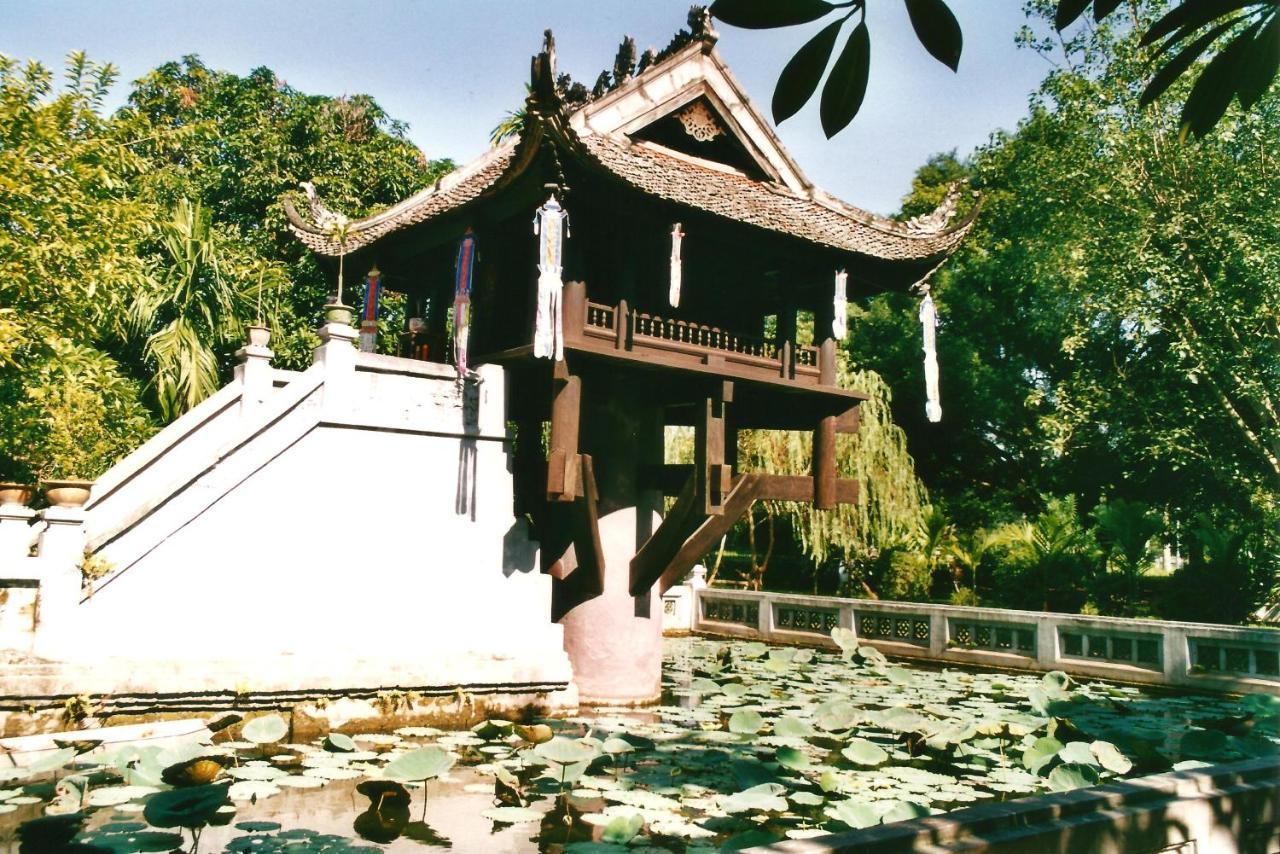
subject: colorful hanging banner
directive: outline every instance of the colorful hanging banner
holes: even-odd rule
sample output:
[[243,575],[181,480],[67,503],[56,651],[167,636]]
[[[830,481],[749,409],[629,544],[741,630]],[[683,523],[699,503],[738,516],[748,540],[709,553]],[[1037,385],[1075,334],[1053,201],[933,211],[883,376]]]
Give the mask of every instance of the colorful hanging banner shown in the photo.
[[533,221],[534,233],[539,236],[539,277],[533,348],[534,357],[563,360],[563,323],[561,297],[563,289],[562,272],[563,240],[569,237],[568,215],[552,195],[536,213]]
[[468,370],[467,352],[468,348],[471,304],[470,295],[472,287],[476,257],[477,241],[473,229],[468,227],[458,244],[455,268],[455,296],[453,310],[455,364],[460,376],[465,375]]
[[928,420],[935,423],[941,421],[942,413],[939,391],[939,370],[936,351],[937,312],[927,286],[923,288],[924,296],[919,312],[923,330],[924,367],[927,394],[926,413]]
[[669,301],[671,306],[678,308],[681,296],[682,274],[681,247],[684,234],[681,229],[681,222],[673,225],[671,235],[672,244],[670,262],[670,276]]
[[377,343],[377,319],[381,288],[381,274],[375,265],[367,274],[366,286],[359,337],[359,351],[364,352],[375,352]]
[[832,330],[833,337],[837,340],[844,340],[847,335],[847,313],[848,309],[847,292],[847,271],[840,270],[835,273],[833,303]]

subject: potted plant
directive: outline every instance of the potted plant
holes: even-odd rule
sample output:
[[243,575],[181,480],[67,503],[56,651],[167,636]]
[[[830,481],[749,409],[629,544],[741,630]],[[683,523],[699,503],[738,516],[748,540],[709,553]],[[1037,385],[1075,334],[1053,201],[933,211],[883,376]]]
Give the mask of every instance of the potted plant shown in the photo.
[[336,294],[329,297],[326,302],[324,311],[326,322],[350,325],[354,317],[354,308],[343,303],[344,263],[346,243],[350,233],[351,222],[344,216],[336,213],[326,232],[331,239],[339,244],[339,263]]

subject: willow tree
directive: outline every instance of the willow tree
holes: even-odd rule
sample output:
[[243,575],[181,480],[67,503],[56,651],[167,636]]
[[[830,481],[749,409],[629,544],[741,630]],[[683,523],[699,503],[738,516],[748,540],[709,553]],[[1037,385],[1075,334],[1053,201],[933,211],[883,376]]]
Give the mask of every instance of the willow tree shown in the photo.
[[[861,486],[859,502],[820,512],[807,503],[757,502],[739,524],[751,563],[745,578],[746,586],[759,588],[774,548],[777,521],[788,520],[806,555],[820,564],[836,558],[852,566],[865,593],[884,593],[868,582],[875,574],[870,567],[893,552],[916,557],[928,536],[929,505],[926,490],[917,476],[903,431],[894,424],[890,409],[892,393],[885,381],[872,370],[852,370],[842,356],[839,374],[840,386],[860,390],[869,396],[861,405],[861,426],[857,434],[838,436],[837,463],[839,477],[857,479]],[[810,474],[813,434],[795,431],[742,431],[739,435],[739,459],[742,470],[779,474]],[[667,463],[693,462],[692,430],[672,427],[667,440]],[[723,554],[723,543],[712,561],[714,578]]]
[[[860,405],[861,423],[858,433],[837,437],[837,465],[839,477],[857,479],[861,489],[858,503],[838,505],[834,510],[815,510],[810,504],[776,503],[771,510],[790,519],[807,555],[821,563],[834,556],[851,561],[867,560],[886,548],[914,542],[923,528],[928,504],[926,490],[916,475],[913,461],[908,452],[905,434],[893,422],[890,408],[892,392],[883,379],[873,371],[849,369],[842,361],[839,385],[865,392],[869,397]],[[744,468],[777,474],[809,474],[812,457],[812,433],[791,431],[743,431],[739,452]]]

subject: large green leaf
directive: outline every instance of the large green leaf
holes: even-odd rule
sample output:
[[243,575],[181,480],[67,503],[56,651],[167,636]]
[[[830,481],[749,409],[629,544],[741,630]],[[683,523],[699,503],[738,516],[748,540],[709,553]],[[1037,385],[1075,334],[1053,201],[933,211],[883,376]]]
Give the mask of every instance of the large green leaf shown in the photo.
[[456,755],[436,745],[429,745],[400,756],[388,763],[384,770],[384,777],[389,780],[404,781],[421,781],[433,779],[451,768],[457,760]]
[[1262,23],[1258,22],[1233,38],[1230,44],[1215,55],[1198,78],[1184,104],[1181,116],[1181,134],[1184,138],[1189,134],[1201,139],[1213,128],[1225,113],[1236,91],[1236,78],[1253,38]]
[[616,816],[605,826],[601,837],[603,842],[625,845],[639,834],[644,825],[644,818],[638,812]]
[[963,38],[959,24],[944,0],[905,0],[911,23],[919,41],[933,57],[954,71],[958,70],[958,64],[962,54]]
[[785,786],[775,783],[764,783],[731,795],[722,801],[722,807],[726,812],[733,813],[756,811],[783,812],[787,809],[787,803],[783,795],[786,790]]
[[1023,766],[1033,773],[1038,773],[1040,769],[1053,760],[1062,749],[1064,745],[1055,739],[1047,737],[1041,737],[1025,750],[1022,757]]
[[266,715],[252,720],[244,724],[242,731],[242,736],[245,740],[260,744],[274,743],[281,740],[287,735],[289,727],[284,718],[278,715]]
[[1242,61],[1238,76],[1237,95],[1241,106],[1246,110],[1252,108],[1270,86],[1280,68],[1280,8],[1271,13],[1271,20],[1258,34],[1249,48],[1247,57]]
[[1084,11],[1088,7],[1090,0],[1059,0],[1054,22],[1057,29],[1062,30],[1071,25]]
[[739,709],[730,716],[728,723],[728,731],[742,735],[752,735],[760,731],[764,725],[764,719],[758,712],[748,709]]
[[854,738],[849,741],[848,745],[841,750],[841,754],[850,761],[856,764],[866,766],[877,766],[888,760],[889,756],[887,752],[873,742],[860,738]]
[[550,762],[560,765],[571,765],[590,761],[597,755],[597,751],[592,746],[579,741],[561,737],[557,737],[534,748],[535,754]]
[[833,803],[825,809],[825,814],[845,824],[854,829],[860,829],[879,824],[880,816],[869,804],[848,800],[844,800]]
[[1092,765],[1074,764],[1062,764],[1053,769],[1048,778],[1048,785],[1052,791],[1064,791],[1096,785],[1100,779],[1096,770]]
[[869,74],[870,52],[869,33],[865,21],[860,21],[853,31],[832,68],[823,89],[820,105],[821,124],[825,135],[830,138],[848,125],[859,111],[865,96]]
[[[779,124],[799,111],[815,92],[829,61],[839,32],[844,23],[842,19],[829,24],[797,51],[781,72],[777,81],[772,100],[772,110],[774,122]],[[833,637],[836,631],[850,631],[838,628],[833,630]]]
[[169,828],[173,827],[196,828],[202,827],[212,819],[221,807],[229,803],[227,785],[210,784],[177,789],[158,793],[150,797],[145,804],[143,815],[148,823],[156,827]]
[[710,7],[710,12],[715,18],[733,26],[752,29],[765,29],[803,24],[819,19],[835,8],[824,0],[715,0]]

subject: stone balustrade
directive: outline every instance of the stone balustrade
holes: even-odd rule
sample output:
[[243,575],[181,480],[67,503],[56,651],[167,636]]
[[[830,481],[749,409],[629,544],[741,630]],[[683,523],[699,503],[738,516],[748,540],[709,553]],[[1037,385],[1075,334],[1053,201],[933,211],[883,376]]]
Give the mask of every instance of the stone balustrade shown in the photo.
[[699,581],[674,587],[664,597],[664,629],[671,633],[687,632],[779,642],[833,646],[830,631],[837,626],[852,630],[860,643],[871,645],[890,655],[968,665],[1064,672],[1130,682],[1184,686],[1207,690],[1280,692],[1280,631],[1274,629],[955,606],[708,588]]

